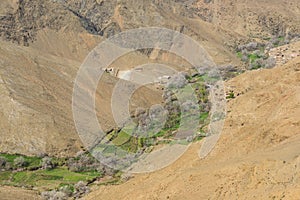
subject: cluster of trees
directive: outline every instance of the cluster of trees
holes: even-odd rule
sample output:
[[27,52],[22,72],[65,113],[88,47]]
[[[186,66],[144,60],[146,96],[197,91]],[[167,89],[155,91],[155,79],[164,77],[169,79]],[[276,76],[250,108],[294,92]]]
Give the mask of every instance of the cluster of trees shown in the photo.
[[241,45],[237,47],[238,55],[241,59],[243,62],[248,63],[248,69],[268,68],[273,68],[276,64],[276,59],[268,56],[268,52],[266,49],[266,44],[259,43],[253,42],[251,42],[245,45]]
[[250,69],[265,68],[272,68],[276,65],[276,61],[275,58],[268,57],[268,53],[272,48],[288,44],[292,41],[296,41],[300,39],[300,35],[295,35],[287,34],[285,35],[281,35],[275,36],[269,39],[266,43],[262,43],[252,42],[242,45],[237,46],[236,51],[238,52],[238,56],[240,57],[243,62],[248,63],[248,68]]
[[[63,159],[53,158],[43,155],[43,157],[29,157],[18,155],[6,155],[0,156],[0,171],[4,171],[15,170],[19,171],[27,170],[51,170],[59,166],[64,166],[68,167],[68,170],[75,172],[102,172],[98,174],[105,175],[114,176],[116,173],[116,171],[110,168],[103,165],[91,155],[85,152],[81,152],[79,155],[73,158],[67,158]],[[68,199],[71,197],[76,199],[80,198],[89,192],[88,183],[82,182],[84,181],[80,181],[76,184],[72,185],[65,185],[55,190],[47,191],[41,193],[42,198],[46,200],[61,200]],[[34,165],[38,167],[32,169],[31,168]]]
[[82,181],[80,181],[74,185],[67,185],[63,186],[56,190],[46,191],[42,192],[41,195],[42,199],[47,200],[66,200],[72,197],[76,199],[78,199],[82,197],[86,194],[89,193],[90,190],[86,183]]
[[82,153],[82,154],[76,157],[67,159],[62,162],[60,162],[56,159],[46,156],[42,158],[36,157],[34,161],[36,163],[34,167],[34,169],[32,169],[27,166],[31,166],[33,161],[26,157],[20,155],[13,159],[8,159],[4,156],[0,156],[0,171],[21,170],[30,170],[42,169],[49,170],[53,169],[58,166],[67,166],[70,171],[77,172],[97,171],[99,172],[106,173],[106,172],[110,173],[112,171],[103,165],[96,159],[94,157],[87,153]]
[[96,171],[100,172],[105,173],[106,169],[106,167],[100,163],[100,162],[90,155],[88,154],[83,154],[75,158],[70,158],[67,163],[68,168],[70,171],[77,172]]
[[[0,156],[0,170],[3,171],[18,170],[23,169],[27,169],[26,166],[27,168],[30,164],[30,162],[26,160],[23,156],[19,156],[14,159],[12,160],[14,161],[10,161],[6,158],[4,156]],[[56,165],[52,160],[53,159],[49,157],[45,157],[40,160],[40,164],[35,168],[49,169],[53,169]]]
[[2,171],[6,171],[22,168],[26,167],[28,164],[28,163],[23,156],[17,157],[12,161],[14,162],[9,162],[8,159],[2,156],[0,156],[0,170]]

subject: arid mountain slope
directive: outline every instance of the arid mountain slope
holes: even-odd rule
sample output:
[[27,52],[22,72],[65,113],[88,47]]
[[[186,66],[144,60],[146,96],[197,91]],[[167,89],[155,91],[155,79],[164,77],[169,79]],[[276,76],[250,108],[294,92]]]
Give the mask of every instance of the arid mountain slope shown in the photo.
[[[56,33],[49,31],[39,33],[37,38],[43,38],[32,45],[33,47],[23,47],[1,41],[0,52],[1,63],[0,74],[0,93],[2,102],[0,106],[1,110],[0,117],[1,136],[0,147],[2,152],[17,153],[32,155],[36,155],[47,153],[51,155],[64,156],[74,155],[81,150],[82,146],[81,142],[76,132],[72,112],[72,94],[75,77],[81,63],[78,61],[82,55],[87,54],[88,42],[94,44],[98,39],[86,34],[77,35],[70,33]],[[98,90],[97,101],[99,121],[104,131],[108,131],[116,126],[111,111],[111,104],[110,100],[114,86],[119,79],[109,75],[105,75],[101,80]],[[148,88],[144,88],[138,91],[145,98],[140,98],[141,95],[136,95],[132,102],[137,105],[144,106],[151,105],[156,102],[160,102],[161,93],[152,90]],[[68,36],[75,37],[79,40],[84,41],[81,45],[74,43],[74,40],[67,40]],[[48,44],[56,43],[60,47],[57,51]],[[39,46],[41,48],[47,45],[51,47],[38,51],[34,47]]]
[[300,19],[299,15],[300,9],[299,1],[279,0],[274,0],[271,2],[268,0],[247,1],[249,0],[217,0],[205,1],[199,0],[191,6],[203,20],[210,22],[227,30],[233,31],[239,34],[255,38],[260,38],[269,37],[270,35],[285,34],[289,32],[295,34],[299,33],[300,23],[299,24]]
[[1,200],[11,200],[15,199],[32,200],[38,200],[42,199],[40,197],[36,192],[27,190],[25,189],[11,187],[5,186],[7,187],[1,187],[0,190]]
[[[278,199],[297,200],[300,192],[300,154],[299,150],[300,146],[300,95],[300,58],[292,60],[286,64],[270,70],[260,70],[248,72],[227,82],[228,90],[234,90],[237,97],[228,102],[228,114],[222,135],[214,150],[204,159],[199,159],[198,152],[202,142],[195,143],[182,157],[169,167],[153,173],[136,175],[130,180],[121,185],[93,187],[93,192],[84,199],[192,199]],[[6,188],[0,191],[4,199],[14,199],[12,195],[21,195],[23,199],[38,199],[37,194],[27,192],[20,189]]]
[[[81,143],[75,130],[71,107],[73,86],[77,71],[86,56],[95,46],[112,32],[107,28],[103,28],[101,24],[112,16],[104,13],[111,11],[105,7],[114,8],[116,2],[106,2],[102,5],[94,1],[87,1],[86,6],[78,6],[75,1],[68,1],[69,5],[65,5],[60,1],[1,1],[0,32],[4,41],[0,41],[1,60],[0,64],[1,86],[1,111],[0,116],[1,120],[0,127],[2,128],[0,146],[2,152],[17,153],[31,155],[45,153],[63,156],[73,155],[81,149]],[[102,113],[99,113],[100,122],[108,131],[115,126],[110,110],[110,96],[113,86],[112,82],[118,81],[109,77],[101,92],[99,102]],[[219,39],[211,38],[209,42],[204,42],[212,54],[220,63],[224,63],[228,57],[238,63],[238,59],[222,45],[224,39]],[[147,63],[146,56],[142,55],[137,56],[132,55],[117,64],[123,66]],[[159,100],[156,95],[149,91],[150,101],[138,97],[141,104],[152,104]],[[148,25],[136,20],[125,19],[130,23],[135,22],[136,26],[131,25],[126,29]],[[177,21],[168,19],[162,20],[171,24]],[[196,34],[202,37],[208,37],[210,33]],[[92,24],[95,29],[101,32],[91,32]],[[204,22],[200,22],[202,27],[206,26]],[[133,2],[129,3],[134,10]],[[149,10],[148,16],[152,15]]]
[[224,129],[221,138],[216,147],[209,156],[204,159],[200,160],[197,154],[200,148],[201,142],[194,144],[182,157],[169,167],[154,173],[137,175],[126,183],[114,186],[100,186],[85,199],[290,199],[298,199],[300,192],[300,154],[299,150],[300,146],[300,58],[293,60],[286,64],[270,70],[261,70],[248,72],[231,80],[226,84],[229,89],[233,89],[237,97],[228,103],[228,112]]
[[[31,154],[47,153],[58,155],[73,155],[81,149],[81,143],[76,133],[73,121],[71,107],[73,82],[79,67],[88,53],[92,49],[102,40],[112,35],[128,29],[149,26],[164,27],[179,31],[195,39],[207,50],[217,64],[231,64],[240,66],[241,63],[233,49],[235,45],[245,41],[287,33],[295,34],[299,32],[299,0],[288,1],[280,0],[270,2],[257,0],[253,2],[228,0],[224,1],[163,1],[159,0],[143,1],[129,0],[113,1],[101,0],[63,1],[46,0],[34,1],[30,0],[16,1],[2,0],[0,4],[0,33],[1,37],[0,46],[0,91],[2,99],[0,117],[1,122],[0,127],[3,131],[1,133],[0,150],[3,152]],[[115,125],[109,110],[103,109],[99,115],[100,121],[108,131]],[[139,59],[134,55],[130,59],[122,61],[119,65],[130,65],[138,64],[147,62],[146,55],[138,55]],[[152,90],[147,90],[147,95],[155,97],[148,100],[144,99],[139,103],[148,105],[157,101],[158,92],[154,96]],[[106,90],[101,92],[105,102],[109,104],[111,90]],[[109,80],[106,88],[113,88]],[[171,60],[169,56],[165,61]],[[288,10],[285,5],[290,5]],[[118,81],[112,78],[112,82]],[[98,103],[104,105],[100,100]]]

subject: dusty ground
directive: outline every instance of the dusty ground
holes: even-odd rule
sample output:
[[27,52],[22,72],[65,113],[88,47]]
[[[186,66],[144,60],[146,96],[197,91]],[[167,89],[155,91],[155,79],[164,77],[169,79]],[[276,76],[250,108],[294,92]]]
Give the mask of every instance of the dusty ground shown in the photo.
[[0,199],[3,200],[10,200],[14,199],[27,200],[39,200],[41,199],[36,192],[31,191],[19,188],[10,187],[4,186],[6,187],[0,187]]

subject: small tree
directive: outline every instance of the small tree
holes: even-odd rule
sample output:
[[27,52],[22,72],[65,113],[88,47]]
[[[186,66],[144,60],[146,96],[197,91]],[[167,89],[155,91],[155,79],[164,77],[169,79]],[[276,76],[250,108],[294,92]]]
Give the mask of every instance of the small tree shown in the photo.
[[5,167],[6,170],[9,171],[7,170],[12,170],[13,168],[12,163],[10,162],[6,162]]
[[23,167],[27,165],[26,161],[25,161],[24,157],[21,156],[14,159],[14,165],[17,167]]
[[66,193],[59,191],[53,190],[51,191],[45,191],[41,193],[41,196],[43,200],[67,200],[68,198],[67,194],[64,194]]
[[74,187],[70,185],[66,185],[61,187],[60,186],[59,191],[64,193],[65,194],[69,197],[71,197],[73,193],[74,189]]
[[68,160],[68,169],[73,172],[82,172],[84,168],[84,166],[79,161],[74,159],[75,158],[72,158]]
[[269,69],[275,67],[276,65],[276,59],[272,57],[268,58],[265,62],[265,68]]
[[75,196],[76,198],[80,198],[81,197],[89,192],[89,187],[82,181],[80,181],[74,185],[75,192],[74,190]]
[[0,169],[1,169],[5,168],[7,160],[5,160],[7,159],[1,156],[0,157]]
[[43,169],[53,169],[55,167],[52,161],[52,158],[48,157],[44,157],[41,162],[41,165]]

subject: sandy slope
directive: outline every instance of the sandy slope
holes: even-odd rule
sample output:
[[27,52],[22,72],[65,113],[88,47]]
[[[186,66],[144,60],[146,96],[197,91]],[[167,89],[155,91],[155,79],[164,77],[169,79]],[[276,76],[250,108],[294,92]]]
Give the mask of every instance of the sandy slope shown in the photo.
[[11,187],[4,186],[6,187],[0,187],[0,199],[3,200],[10,200],[14,199],[25,200],[37,200],[41,199],[37,194],[36,192],[30,191],[24,189]]
[[251,71],[233,79],[227,83],[228,88],[233,89],[235,93],[240,95],[228,103],[228,113],[222,136],[216,147],[210,155],[201,161],[197,155],[201,142],[192,145],[190,149],[180,159],[170,166],[154,173],[137,175],[126,183],[115,186],[101,186],[85,198],[88,199],[290,199],[299,199],[300,193],[300,87],[300,58],[291,61],[285,65],[269,70]]

